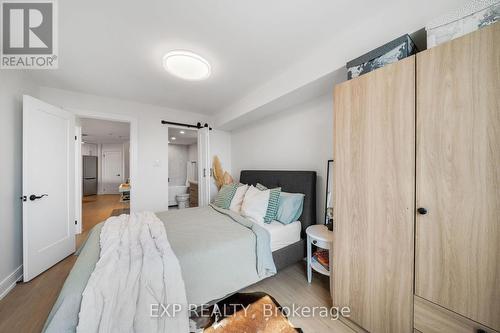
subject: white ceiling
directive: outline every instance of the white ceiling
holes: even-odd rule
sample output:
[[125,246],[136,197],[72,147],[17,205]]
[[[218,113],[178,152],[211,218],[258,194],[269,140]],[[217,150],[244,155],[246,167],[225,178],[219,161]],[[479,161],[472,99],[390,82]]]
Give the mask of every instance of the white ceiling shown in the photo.
[[[370,30],[390,31],[393,38],[410,31],[392,31],[390,23],[391,18],[418,16],[415,20],[424,24],[425,20],[442,14],[441,10],[458,0],[388,0],[366,1],[338,0],[259,0],[245,1],[223,0],[146,0],[142,1],[122,0],[59,0],[59,70],[37,71],[34,75],[41,85],[103,96],[119,98],[178,109],[208,114],[216,114],[228,108],[289,70],[326,44],[342,52],[349,44],[348,31],[352,37],[365,33],[355,30],[376,17],[384,17],[384,24],[371,25]],[[162,55],[174,49],[184,49],[197,52],[212,64],[212,75],[207,81],[189,82],[173,77],[162,69]],[[294,72],[304,80],[317,73],[312,71]]]
[[[277,75],[272,76],[256,88],[248,92],[242,97],[216,114],[211,124],[214,128],[230,130],[238,123],[246,123],[251,119],[255,119],[275,110],[277,106],[306,101],[324,91],[332,92],[335,84],[346,80],[346,76],[337,75],[345,70],[346,62],[356,58],[406,33],[411,33],[421,29],[431,20],[462,7],[471,0],[404,0],[396,1],[378,0],[374,1],[351,2],[348,10],[330,11],[332,22],[320,22],[329,33],[329,37],[310,49],[309,54]],[[338,19],[338,15],[342,15],[349,21],[347,25],[332,29]],[[362,11],[354,9],[360,2],[364,6]],[[372,9],[374,4],[377,9],[365,11],[368,7]],[[334,6],[340,2],[333,0]],[[325,6],[325,10],[329,10],[330,6]]]
[[80,124],[82,128],[82,141],[89,143],[123,143],[130,140],[130,127],[129,123],[86,118],[80,118]]
[[[306,55],[310,49],[326,40],[329,36],[366,17],[389,6],[398,0],[368,1],[334,0],[259,0],[245,1],[223,0],[149,0],[143,1],[103,0],[59,0],[59,69],[52,71],[37,71],[36,75],[43,85],[111,97],[115,97],[184,110],[212,114],[229,105],[253,89]],[[198,53],[211,62],[213,73],[208,80],[200,82],[187,82],[171,76],[163,70],[161,63],[163,54],[174,49],[187,49]]]
[[[189,145],[197,143],[197,130],[192,130],[177,128],[169,127],[168,132],[169,140],[170,144],[174,144]],[[173,137],[177,138],[174,140],[171,138]],[[180,133],[182,130],[184,133]]]

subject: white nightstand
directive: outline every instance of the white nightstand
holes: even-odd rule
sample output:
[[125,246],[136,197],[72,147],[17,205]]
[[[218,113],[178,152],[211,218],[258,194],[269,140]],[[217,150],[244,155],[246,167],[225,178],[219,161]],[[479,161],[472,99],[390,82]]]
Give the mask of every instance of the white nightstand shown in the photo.
[[307,278],[309,283],[311,283],[312,277],[312,269],[321,274],[329,276],[330,275],[330,271],[326,269],[320,264],[317,262],[312,260],[312,245],[324,249],[331,250],[332,246],[333,232],[328,230],[328,228],[324,225],[313,225],[306,228],[307,240]]

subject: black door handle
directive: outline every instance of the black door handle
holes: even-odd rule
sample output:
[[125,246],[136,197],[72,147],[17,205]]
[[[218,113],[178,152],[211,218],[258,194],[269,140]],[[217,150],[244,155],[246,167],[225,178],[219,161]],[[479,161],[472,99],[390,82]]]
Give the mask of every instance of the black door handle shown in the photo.
[[43,198],[44,197],[49,195],[47,194],[43,194],[39,196],[37,196],[33,194],[31,195],[30,195],[29,199],[32,201]]
[[421,215],[426,215],[428,211],[427,210],[426,208],[421,207],[417,209],[417,212]]

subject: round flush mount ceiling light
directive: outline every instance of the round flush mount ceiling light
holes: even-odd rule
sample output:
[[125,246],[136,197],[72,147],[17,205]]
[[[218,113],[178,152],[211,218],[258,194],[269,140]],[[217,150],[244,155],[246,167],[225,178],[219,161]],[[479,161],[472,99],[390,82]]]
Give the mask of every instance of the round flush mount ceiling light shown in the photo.
[[175,50],[166,54],[163,58],[163,66],[169,73],[182,79],[194,81],[207,79],[211,73],[211,67],[208,61],[202,57],[192,52],[183,50]]

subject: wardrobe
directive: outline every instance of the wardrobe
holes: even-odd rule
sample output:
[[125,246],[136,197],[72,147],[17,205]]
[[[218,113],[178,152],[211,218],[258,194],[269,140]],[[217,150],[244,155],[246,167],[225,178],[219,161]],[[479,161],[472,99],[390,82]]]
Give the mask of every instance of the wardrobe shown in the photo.
[[500,22],[336,86],[334,90],[334,232],[331,285],[333,306],[350,308],[350,316],[341,319],[355,331],[379,333],[430,332],[500,332]]

